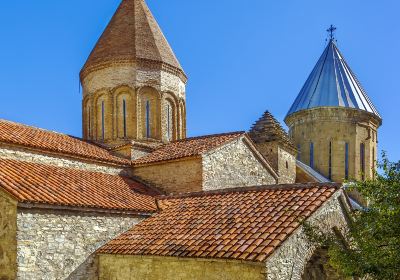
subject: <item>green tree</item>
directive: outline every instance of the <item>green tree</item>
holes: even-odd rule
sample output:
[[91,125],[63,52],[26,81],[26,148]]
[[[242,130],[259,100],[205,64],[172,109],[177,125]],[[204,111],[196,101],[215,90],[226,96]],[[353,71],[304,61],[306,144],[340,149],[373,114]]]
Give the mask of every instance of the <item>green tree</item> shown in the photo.
[[350,184],[350,190],[359,192],[365,198],[368,203],[363,210],[349,212],[349,226],[344,236],[334,232],[331,234],[322,233],[319,229],[306,224],[305,226],[307,234],[312,241],[317,242],[319,246],[327,247],[330,260],[330,264],[340,272],[345,277],[349,277],[362,278],[367,276],[374,279],[384,279],[391,280],[400,279],[400,162],[396,163],[390,162],[384,153],[383,160],[379,165],[382,171],[381,175],[377,173],[374,180],[361,181],[355,182]]

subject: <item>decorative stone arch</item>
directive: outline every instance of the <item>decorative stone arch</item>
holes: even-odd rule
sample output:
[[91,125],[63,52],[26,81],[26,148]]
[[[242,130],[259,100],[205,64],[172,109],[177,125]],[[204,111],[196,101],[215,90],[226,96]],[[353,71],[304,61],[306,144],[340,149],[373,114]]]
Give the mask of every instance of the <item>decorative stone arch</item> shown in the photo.
[[302,280],[340,280],[345,279],[340,276],[337,272],[329,263],[328,248],[317,248],[310,257],[305,265],[302,275]]
[[163,141],[173,141],[178,139],[178,101],[175,94],[171,92],[163,92],[162,113],[162,123],[163,123],[162,127]]
[[93,115],[94,117],[93,110],[93,99],[91,96],[87,95],[83,98],[82,103],[82,131],[84,139],[89,139],[90,141],[93,137]]
[[147,86],[137,89],[137,104],[138,134],[138,139],[149,139],[162,140],[161,133],[161,103],[162,97],[160,92],[156,89],[152,87]]
[[116,139],[125,139],[136,138],[137,134],[137,110],[136,106],[137,102],[136,92],[131,87],[124,85],[125,86],[120,86],[113,89],[113,121],[113,128],[114,126],[113,137]]
[[[97,140],[108,140],[112,139],[113,131],[113,121],[112,123],[113,109],[112,100],[110,92],[105,90],[101,90],[94,94],[94,109],[95,131],[94,138]],[[104,128],[104,133],[102,132]],[[104,108],[104,112],[103,111]],[[103,114],[104,113],[104,117]]]

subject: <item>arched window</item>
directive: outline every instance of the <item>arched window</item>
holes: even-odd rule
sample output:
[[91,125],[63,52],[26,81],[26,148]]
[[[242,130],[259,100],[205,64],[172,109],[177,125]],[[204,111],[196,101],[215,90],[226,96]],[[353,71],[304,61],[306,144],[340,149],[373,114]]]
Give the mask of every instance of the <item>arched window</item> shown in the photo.
[[101,103],[101,128],[102,140],[106,139],[105,138],[105,104],[103,100]]
[[173,133],[172,129],[173,125],[172,114],[172,108],[170,104],[169,103],[166,105],[166,109],[167,127],[167,139],[169,142],[172,138],[172,133]]
[[151,112],[150,102],[151,101],[147,100],[145,106],[145,124],[146,134],[146,138],[150,138],[151,136],[151,123],[150,125],[151,118],[150,120]]
[[372,173],[373,179],[375,179],[375,175],[376,169],[375,164],[376,158],[375,151],[375,147],[373,147],[372,152]]
[[313,168],[314,168],[314,144],[312,141],[310,144],[310,167]]
[[362,180],[365,180],[365,145],[366,144],[362,143],[360,145],[360,166],[361,176]]
[[91,138],[91,130],[92,132],[91,123],[91,108],[88,104],[87,109],[87,135],[90,140]]
[[149,87],[146,87],[139,90],[138,94],[139,102],[138,104],[139,108],[139,119],[140,117],[139,126],[140,130],[139,134],[141,138],[146,139],[153,139],[162,140],[161,130],[163,124],[162,121],[163,120],[162,115],[163,109],[161,101],[161,96],[159,92],[153,88]]
[[126,138],[127,136],[127,116],[126,105],[126,101],[127,100],[123,99],[122,104],[122,113],[123,129],[123,137]]
[[175,136],[174,132],[175,132],[174,116],[175,112],[175,108],[173,104],[170,100],[166,100],[164,109],[165,121],[164,125],[165,129],[165,132],[164,136],[167,141],[171,141],[174,140]]
[[345,143],[345,179],[348,180],[349,178],[349,144],[347,143]]

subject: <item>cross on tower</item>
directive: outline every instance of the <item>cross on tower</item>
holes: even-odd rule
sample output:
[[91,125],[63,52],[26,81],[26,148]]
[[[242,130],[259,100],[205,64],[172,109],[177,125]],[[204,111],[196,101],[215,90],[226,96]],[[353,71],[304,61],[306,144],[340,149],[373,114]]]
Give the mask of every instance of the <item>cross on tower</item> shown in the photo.
[[331,40],[335,39],[334,38],[334,33],[337,29],[336,27],[331,24],[329,28],[328,27],[327,31],[329,34]]

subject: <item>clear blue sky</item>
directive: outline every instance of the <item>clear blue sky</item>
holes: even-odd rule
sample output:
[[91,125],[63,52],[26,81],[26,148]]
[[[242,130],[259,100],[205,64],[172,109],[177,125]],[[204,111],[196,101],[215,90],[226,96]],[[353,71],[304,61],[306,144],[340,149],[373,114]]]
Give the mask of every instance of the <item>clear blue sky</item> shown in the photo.
[[[400,22],[399,17],[400,1],[339,0],[335,1],[307,0],[302,1],[230,0],[168,0],[148,0],[149,5],[189,77],[187,91],[188,135],[197,135],[247,129],[268,108],[281,122],[325,46],[326,28],[332,23],[338,27],[337,37],[339,47],[383,117],[384,123],[380,131],[380,149],[387,150],[392,160],[400,159],[400,116],[400,94],[399,90],[400,68]],[[0,80],[1,88],[0,117],[78,136],[81,136],[81,96],[78,90],[78,73],[89,53],[121,0],[20,0],[16,1],[0,1]]]

